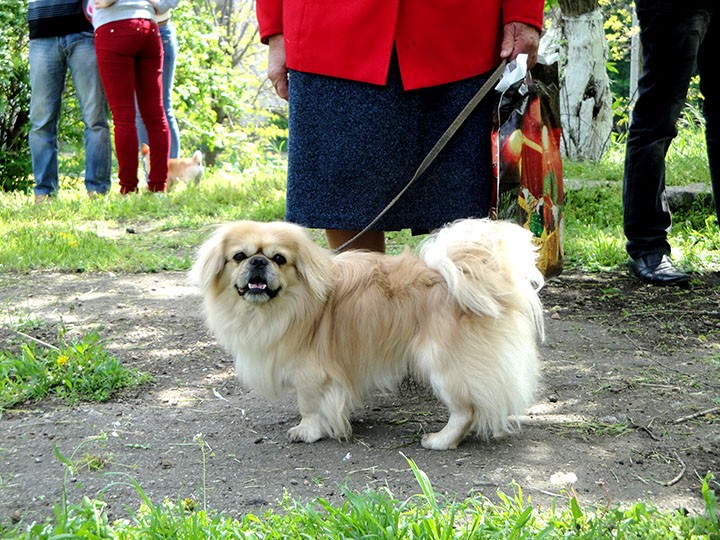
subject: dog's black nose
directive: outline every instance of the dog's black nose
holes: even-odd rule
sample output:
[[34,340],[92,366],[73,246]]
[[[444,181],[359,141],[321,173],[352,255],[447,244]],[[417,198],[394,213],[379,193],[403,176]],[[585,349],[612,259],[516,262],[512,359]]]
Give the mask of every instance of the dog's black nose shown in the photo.
[[248,262],[248,264],[253,267],[259,268],[263,268],[267,266],[268,265],[268,261],[265,257],[259,256],[253,256]]

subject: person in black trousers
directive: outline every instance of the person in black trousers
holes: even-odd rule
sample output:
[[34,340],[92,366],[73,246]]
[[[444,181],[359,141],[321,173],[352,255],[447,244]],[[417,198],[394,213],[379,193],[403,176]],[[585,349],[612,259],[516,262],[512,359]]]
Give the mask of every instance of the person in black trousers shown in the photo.
[[720,150],[717,138],[720,127],[718,85],[712,74],[714,55],[718,50],[717,20],[713,20],[714,0],[636,0],[636,10],[639,22],[643,65],[627,141],[623,185],[624,226],[630,273],[645,283],[656,285],[687,285],[691,277],[676,268],[670,258],[671,248],[667,238],[671,225],[671,215],[667,204],[665,180],[665,157],[671,142],[677,134],[676,123],[685,104],[690,80],[698,72],[700,77],[700,90],[704,97],[703,110],[709,165],[716,210],[720,224]]

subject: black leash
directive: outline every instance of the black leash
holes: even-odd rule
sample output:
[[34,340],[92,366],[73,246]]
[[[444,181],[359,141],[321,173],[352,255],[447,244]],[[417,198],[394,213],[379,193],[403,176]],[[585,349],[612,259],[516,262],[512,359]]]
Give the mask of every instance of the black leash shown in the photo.
[[483,85],[453,121],[426,156],[416,170],[413,176],[403,188],[385,208],[361,231],[333,251],[337,253],[341,251],[357,240],[361,236],[370,230],[394,205],[411,186],[426,170],[435,159],[464,122],[477,106],[486,96],[491,89],[500,78],[507,62],[503,59],[498,66]]

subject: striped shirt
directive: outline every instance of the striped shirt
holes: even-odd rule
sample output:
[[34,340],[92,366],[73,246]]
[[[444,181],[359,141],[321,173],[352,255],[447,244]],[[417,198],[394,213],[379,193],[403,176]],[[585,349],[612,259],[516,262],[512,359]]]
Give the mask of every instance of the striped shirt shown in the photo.
[[83,10],[83,0],[29,0],[28,5],[27,19],[29,28],[29,35],[30,39],[64,36],[71,34],[87,31],[92,32],[93,28],[91,23],[87,18]]

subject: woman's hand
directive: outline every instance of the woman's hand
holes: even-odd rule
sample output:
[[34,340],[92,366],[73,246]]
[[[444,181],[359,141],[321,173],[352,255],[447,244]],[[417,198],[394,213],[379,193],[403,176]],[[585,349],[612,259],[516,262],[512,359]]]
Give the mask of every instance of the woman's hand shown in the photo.
[[528,54],[528,70],[536,64],[540,38],[540,33],[538,29],[532,26],[522,23],[516,22],[512,22],[505,25],[503,29],[503,37],[500,54],[501,58],[511,61],[519,54],[524,53]]
[[284,40],[284,36],[280,33],[269,38],[268,43],[269,47],[268,56],[268,77],[272,84],[278,96],[283,99],[288,100],[288,72],[286,64],[286,58]]

